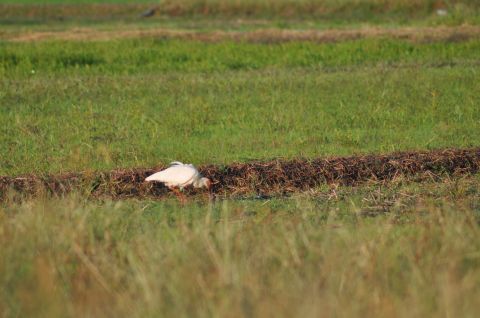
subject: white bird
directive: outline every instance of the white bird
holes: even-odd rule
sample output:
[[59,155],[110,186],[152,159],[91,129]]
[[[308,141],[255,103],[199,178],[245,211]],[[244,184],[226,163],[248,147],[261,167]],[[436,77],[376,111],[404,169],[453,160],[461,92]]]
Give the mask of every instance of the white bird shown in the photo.
[[170,164],[168,168],[153,174],[149,176],[144,180],[148,182],[155,181],[162,182],[179,197],[183,201],[185,200],[180,191],[184,188],[191,185],[196,188],[205,188],[210,189],[211,185],[210,179],[203,177],[197,169],[191,164],[184,164],[181,162],[175,161]]

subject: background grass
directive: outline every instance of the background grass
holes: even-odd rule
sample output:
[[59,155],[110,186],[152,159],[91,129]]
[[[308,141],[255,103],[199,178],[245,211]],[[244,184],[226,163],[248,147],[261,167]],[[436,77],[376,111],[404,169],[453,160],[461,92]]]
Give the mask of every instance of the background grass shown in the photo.
[[78,1],[72,0],[43,0],[39,1],[31,0],[20,0],[16,1],[6,0],[0,0],[0,4],[14,4],[18,5],[22,4],[27,5],[58,5],[75,4],[79,5],[88,4],[134,4],[138,3],[155,4],[161,3],[161,1],[153,0],[133,0],[135,1],[129,0],[76,0]]
[[25,0],[12,1],[8,0],[1,0],[0,4],[57,5],[73,4],[77,5],[92,4],[138,4],[147,3],[156,6],[163,13],[178,15],[214,15],[253,16],[284,16],[288,17],[303,16],[320,16],[330,14],[340,14],[354,18],[358,16],[371,19],[373,15],[381,13],[419,15],[428,14],[437,8],[450,9],[478,9],[480,6],[476,0],[452,0],[448,1],[428,0],[339,0],[335,1],[327,0],[262,0],[258,1],[252,0],[185,0],[180,2],[172,0],[157,1],[153,0],[140,0],[136,1],[120,0],[107,0],[103,1],[95,0],[45,0],[41,1]]
[[[99,1],[93,0],[74,1],[70,0],[49,0],[41,2],[29,0],[11,1],[0,1],[0,23],[9,24],[65,22],[66,21],[88,22],[95,21],[138,21],[141,13],[150,8],[156,7],[156,14],[153,18],[149,18],[149,22],[154,22],[160,20],[164,17],[185,18],[189,19],[202,17],[226,20],[231,19],[261,19],[274,20],[286,22],[294,20],[307,20],[325,25],[340,25],[352,22],[374,24],[408,24],[413,22],[423,24],[451,24],[458,25],[466,23],[479,24],[478,14],[480,9],[479,1],[471,0],[451,0],[447,1],[429,0],[342,0],[338,1],[322,0],[263,0],[259,1],[251,0],[186,0],[180,2],[172,0],[158,1],[138,1],[134,2],[122,0]],[[437,9],[446,10],[447,14],[442,16],[437,15]]]
[[416,44],[389,40],[362,40],[333,44],[290,43],[278,45],[265,45],[241,43],[208,43],[169,41],[121,41],[83,44],[72,42],[17,44],[5,44],[0,57],[2,74],[0,100],[0,153],[2,174],[14,174],[145,166],[176,160],[198,163],[226,163],[237,160],[306,156],[311,157],[447,147],[472,147],[480,144],[478,103],[480,99],[476,56],[480,42]]
[[[250,201],[225,201],[207,205],[190,204],[182,207],[171,201],[161,202],[85,202],[82,198],[40,199],[19,204],[7,201],[0,208],[0,286],[0,311],[6,316],[127,316],[139,317],[165,315],[186,316],[322,316],[417,317],[451,315],[457,317],[474,317],[480,308],[479,199],[479,180],[468,178],[439,184],[392,184],[387,188],[375,185],[361,188],[338,188],[336,198],[323,195],[323,189],[315,195],[260,202]],[[378,215],[372,219],[364,215]]]

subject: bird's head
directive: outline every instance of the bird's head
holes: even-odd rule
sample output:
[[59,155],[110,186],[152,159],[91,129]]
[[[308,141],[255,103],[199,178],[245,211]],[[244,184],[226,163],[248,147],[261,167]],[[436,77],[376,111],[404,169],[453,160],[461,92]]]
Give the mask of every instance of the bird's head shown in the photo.
[[201,188],[206,188],[210,190],[212,183],[210,179],[208,178],[203,177],[198,181],[197,185],[193,185],[196,187]]

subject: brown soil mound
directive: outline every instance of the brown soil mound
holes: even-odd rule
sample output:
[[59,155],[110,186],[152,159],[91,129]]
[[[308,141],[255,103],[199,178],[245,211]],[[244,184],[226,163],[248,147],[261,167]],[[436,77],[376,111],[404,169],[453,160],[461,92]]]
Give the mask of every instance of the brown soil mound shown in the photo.
[[[385,155],[373,155],[314,159],[276,160],[264,162],[235,163],[225,166],[208,165],[199,167],[203,175],[212,179],[214,184],[212,190],[215,194],[232,196],[250,194],[283,194],[310,189],[326,183],[331,184],[354,185],[371,180],[382,182],[410,176],[418,176],[422,178],[437,178],[447,175],[461,175],[478,173],[480,166],[480,147],[471,149],[452,149],[418,152],[404,152]],[[164,167],[157,167],[153,169],[128,169],[94,173],[74,173],[63,175],[41,177],[33,175],[18,177],[0,177],[0,197],[5,198],[10,189],[25,195],[37,195],[43,193],[60,195],[73,191],[79,191],[95,197],[106,196],[116,198],[139,197],[161,197],[169,192],[162,184],[147,183],[143,180],[149,175]],[[191,195],[200,191],[191,189],[185,192]]]

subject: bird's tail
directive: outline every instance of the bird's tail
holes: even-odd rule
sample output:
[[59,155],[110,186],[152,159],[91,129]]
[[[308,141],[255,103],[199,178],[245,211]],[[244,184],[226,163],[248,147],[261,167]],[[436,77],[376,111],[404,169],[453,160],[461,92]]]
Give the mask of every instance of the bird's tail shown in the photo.
[[144,180],[146,181],[160,181],[161,179],[161,172],[156,172],[158,173],[155,173],[149,176]]

